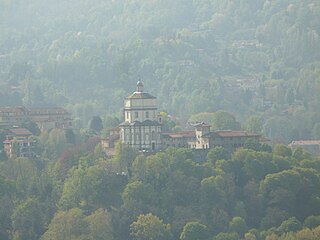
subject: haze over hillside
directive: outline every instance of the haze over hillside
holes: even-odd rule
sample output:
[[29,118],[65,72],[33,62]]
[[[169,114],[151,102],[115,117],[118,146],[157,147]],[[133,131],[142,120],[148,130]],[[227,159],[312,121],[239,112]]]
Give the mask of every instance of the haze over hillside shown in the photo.
[[[319,37],[320,25],[320,4],[316,1],[288,1],[284,0],[270,1],[257,0],[251,1],[220,0],[204,1],[188,0],[172,2],[168,0],[156,1],[51,1],[47,0],[21,1],[8,1],[0,2],[0,54],[9,56],[1,66],[1,105],[12,105],[23,104],[28,106],[51,105],[65,106],[80,120],[82,126],[86,126],[92,116],[118,113],[120,118],[123,98],[134,89],[136,81],[141,78],[148,90],[160,99],[160,108],[186,120],[193,114],[200,112],[214,112],[221,109],[233,113],[242,124],[251,115],[258,115],[263,118],[264,132],[268,137],[287,142],[296,139],[319,138],[319,75],[320,41]],[[285,127],[283,137],[272,134]],[[19,91],[7,91],[11,86],[19,87]]]
[[268,240],[320,240],[320,0],[0,0],[0,240]]

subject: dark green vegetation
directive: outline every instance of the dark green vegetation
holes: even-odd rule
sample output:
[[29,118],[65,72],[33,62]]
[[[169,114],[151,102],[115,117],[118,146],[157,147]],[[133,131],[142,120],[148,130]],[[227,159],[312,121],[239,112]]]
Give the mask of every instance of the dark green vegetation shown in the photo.
[[259,239],[312,239],[319,239],[320,217],[320,159],[312,157],[301,149],[293,151],[282,145],[276,146],[273,151],[256,151],[251,149],[239,148],[230,158],[220,146],[211,150],[201,162],[190,149],[180,149],[170,148],[165,151],[149,156],[138,155],[125,145],[117,144],[115,158],[103,159],[99,144],[93,149],[92,139],[80,148],[71,147],[57,161],[19,158],[2,161],[0,165],[0,238],[4,240],[8,239],[23,240],[64,240],[75,239],[98,240],[120,240],[124,239],[143,240],[157,239],[166,240]]
[[74,116],[76,127],[84,128],[77,132],[54,129],[37,137],[39,159],[16,158],[7,160],[0,153],[0,240],[72,239],[95,240],[145,240],[149,239],[174,240],[283,239],[320,239],[320,159],[312,157],[300,149],[293,151],[279,144],[273,151],[248,142],[247,147],[256,150],[238,149],[231,157],[221,148],[212,149],[201,163],[190,149],[169,149],[151,156],[138,155],[125,146],[117,145],[115,158],[105,160],[94,134],[106,134],[107,130],[101,128],[116,126],[121,120],[123,98],[133,91],[136,82],[140,76],[147,90],[159,98],[160,109],[167,111],[162,113],[167,131],[180,128],[168,115],[192,120],[205,119],[215,129],[237,129],[242,128],[264,134],[273,139],[286,142],[296,139],[320,138],[320,2],[316,0],[157,0],[1,0],[0,8],[0,105],[53,106],[65,106]]
[[191,0],[131,1],[95,0],[67,1],[31,0],[27,1],[11,0],[0,1],[0,54],[8,54],[11,60],[3,65],[4,72],[1,76],[0,104],[5,105],[24,104],[30,106],[40,106],[55,105],[67,107],[74,115],[79,127],[86,127],[93,116],[103,116],[117,113],[120,117],[123,98],[134,89],[136,81],[141,77],[148,90],[159,98],[160,108],[183,119],[187,119],[192,115],[199,112],[215,112],[221,109],[233,113],[242,124],[249,116],[256,115],[261,118],[264,134],[273,139],[286,142],[296,139],[320,138],[319,128],[320,56],[320,2],[315,0],[276,0],[272,1],[260,0]]

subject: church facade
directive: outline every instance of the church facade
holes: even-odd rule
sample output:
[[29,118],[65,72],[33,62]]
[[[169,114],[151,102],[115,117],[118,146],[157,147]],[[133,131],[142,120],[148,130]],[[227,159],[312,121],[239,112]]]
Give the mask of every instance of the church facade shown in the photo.
[[141,151],[156,151],[161,149],[161,119],[159,116],[157,106],[157,98],[148,93],[143,91],[143,83],[140,81],[138,81],[136,87],[136,91],[126,98],[124,102],[124,122],[119,125],[120,131],[120,141],[135,149]]

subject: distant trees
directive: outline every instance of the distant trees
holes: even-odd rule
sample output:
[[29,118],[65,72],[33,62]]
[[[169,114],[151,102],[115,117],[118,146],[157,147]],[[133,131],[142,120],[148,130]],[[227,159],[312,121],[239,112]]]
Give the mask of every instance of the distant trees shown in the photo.
[[147,240],[151,239],[158,240],[170,240],[171,236],[170,225],[168,224],[163,223],[163,221],[156,216],[152,215],[154,214],[148,213],[150,214],[143,215],[139,215],[138,219],[130,225],[131,235],[133,239],[140,240]]
[[102,120],[99,116],[96,116],[92,117],[92,118],[90,122],[89,128],[97,132],[98,133],[99,131],[100,133],[103,128],[103,124]]
[[210,235],[207,226],[204,225],[198,222],[188,222],[184,227],[180,236],[180,240],[208,240]]

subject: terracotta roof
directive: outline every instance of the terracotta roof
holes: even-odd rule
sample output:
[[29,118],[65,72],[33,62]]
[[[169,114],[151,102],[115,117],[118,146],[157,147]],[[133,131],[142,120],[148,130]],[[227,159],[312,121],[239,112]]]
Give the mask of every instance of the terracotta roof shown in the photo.
[[237,131],[228,130],[224,131],[215,131],[215,133],[222,137],[257,137],[261,135],[255,133],[244,131]]
[[22,106],[19,106],[15,107],[0,107],[0,112],[5,112],[9,113],[16,112],[28,112],[27,108],[26,108]]
[[42,108],[38,107],[40,108],[31,108],[29,109],[31,113],[37,115],[58,114],[69,114],[64,108],[60,107],[40,107]]
[[320,145],[320,140],[301,140],[297,141],[292,141],[289,145],[293,146],[294,145],[298,145],[296,146],[303,145]]
[[7,144],[15,142],[24,143],[35,143],[36,141],[32,139],[26,138],[16,138],[12,139],[3,141],[3,143]]
[[184,131],[172,133],[162,133],[163,136],[167,136],[171,138],[178,138],[191,137],[195,137],[195,131],[189,130],[191,131]]
[[134,93],[127,97],[126,99],[154,99],[157,98],[148,93],[144,92],[134,92]]
[[12,128],[14,129],[9,129],[9,131],[15,135],[32,135],[32,134],[28,129],[24,128]]

